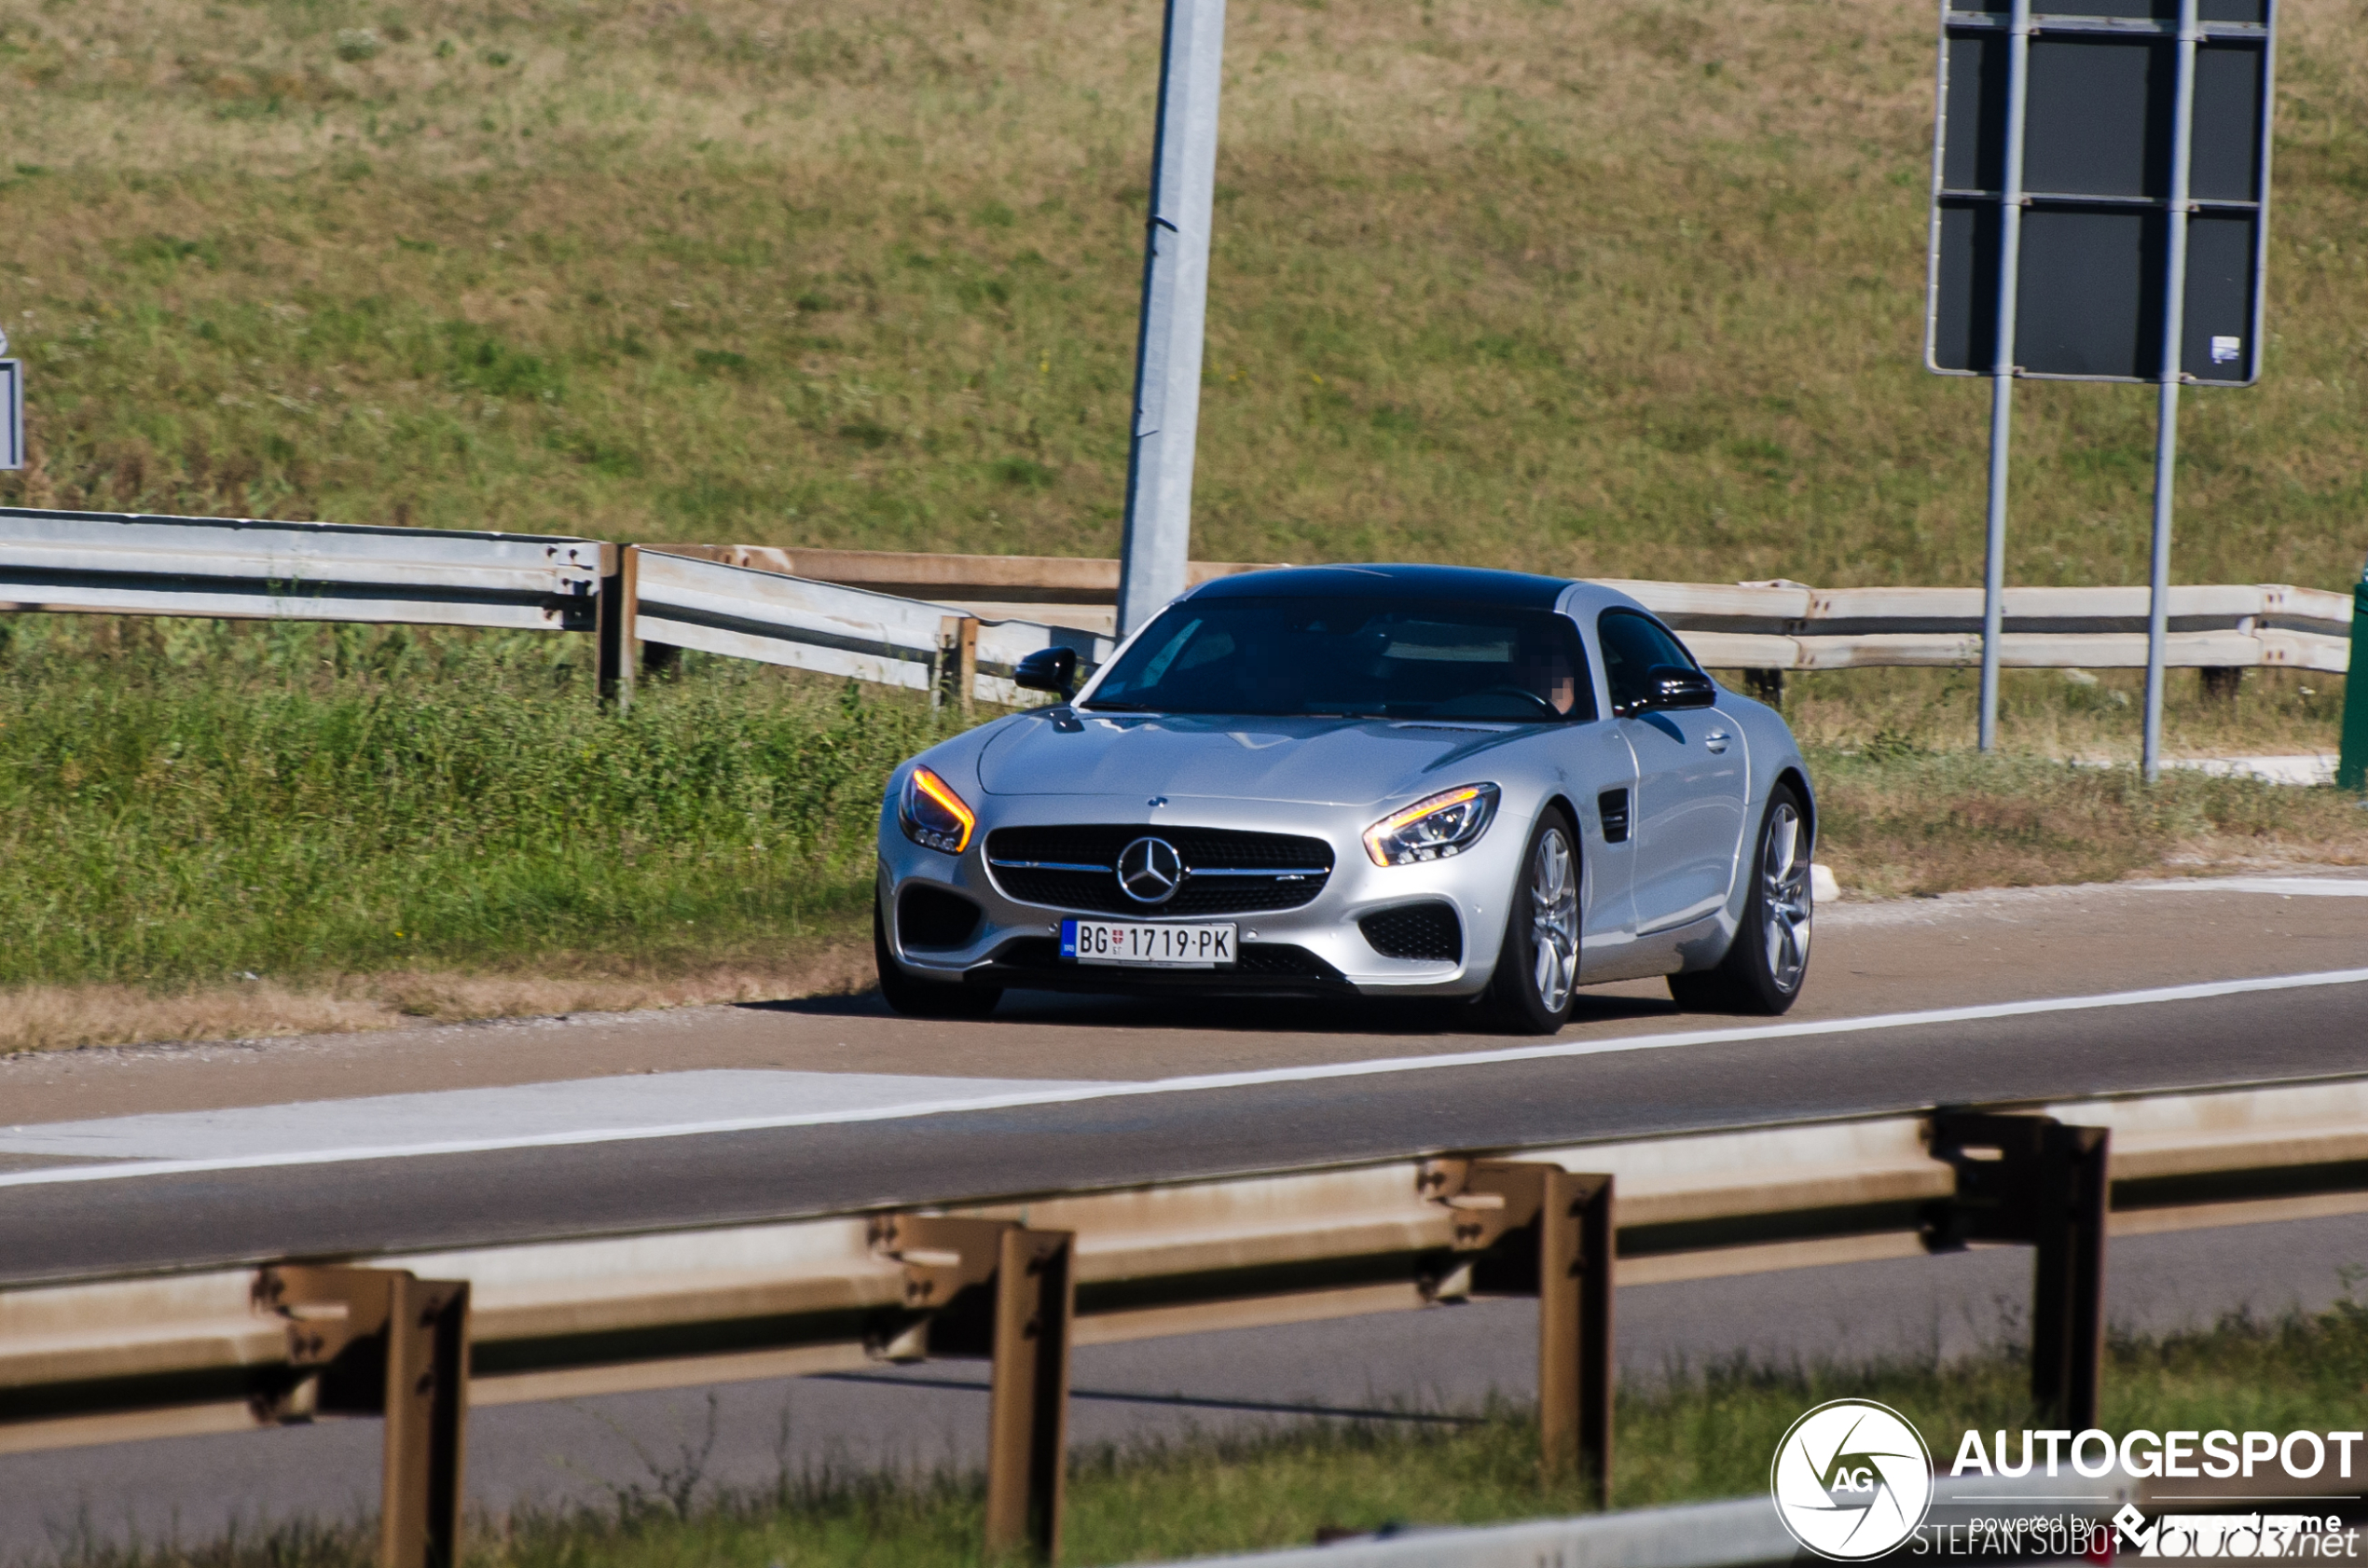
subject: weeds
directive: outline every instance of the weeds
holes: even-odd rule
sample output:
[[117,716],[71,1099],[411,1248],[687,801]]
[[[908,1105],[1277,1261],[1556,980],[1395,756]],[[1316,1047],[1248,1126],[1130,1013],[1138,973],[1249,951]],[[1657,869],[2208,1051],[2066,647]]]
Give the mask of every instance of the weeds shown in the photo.
[[654,683],[628,717],[603,715],[593,703],[584,640],[225,623],[23,621],[0,665],[0,983],[276,981],[368,969],[489,966],[586,954],[695,961],[844,922],[869,886],[878,791],[890,766],[940,734],[925,704],[694,655],[686,679]]

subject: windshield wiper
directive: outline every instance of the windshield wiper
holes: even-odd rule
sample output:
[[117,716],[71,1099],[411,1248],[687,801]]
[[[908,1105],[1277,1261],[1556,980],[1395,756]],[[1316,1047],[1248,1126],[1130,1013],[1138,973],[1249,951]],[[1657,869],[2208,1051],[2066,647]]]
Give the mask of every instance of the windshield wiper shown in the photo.
[[1153,705],[1115,700],[1097,700],[1088,703],[1073,705],[1085,711],[1130,711],[1142,712],[1157,710]]

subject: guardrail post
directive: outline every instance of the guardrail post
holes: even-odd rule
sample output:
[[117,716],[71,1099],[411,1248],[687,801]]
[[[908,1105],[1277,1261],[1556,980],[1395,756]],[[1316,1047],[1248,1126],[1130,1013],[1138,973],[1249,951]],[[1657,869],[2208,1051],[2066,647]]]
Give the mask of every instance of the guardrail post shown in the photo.
[[1549,1475],[1576,1474],[1586,1482],[1596,1507],[1609,1507],[1612,1436],[1613,1252],[1612,1178],[1608,1176],[1576,1176],[1554,1168],[1547,1173],[1538,1235],[1541,1463]]
[[1933,1250],[1954,1250],[1975,1241],[2028,1245],[2036,1249],[2031,1331],[2031,1393],[2034,1409],[2046,1419],[2075,1431],[2097,1425],[2101,1391],[2105,1236],[2109,1199],[2109,1130],[2070,1125],[2041,1116],[1945,1111],[1933,1118],[1932,1153],[1956,1169],[1957,1190],[1926,1239]]
[[2336,781],[2340,788],[2356,791],[2368,791],[2368,569],[2363,569],[2361,580],[2355,586],[2342,736]]
[[1012,1221],[928,1215],[887,1215],[873,1222],[873,1244],[905,1265],[907,1312],[927,1316],[891,1338],[883,1349],[896,1359],[917,1359],[928,1354],[988,1357],[991,1363],[984,1548],[989,1559],[1018,1554],[1047,1566],[1057,1561],[1066,1473],[1066,1421],[1074,1306],[1073,1232],[1032,1230]]
[[1070,1338],[1074,1313],[1073,1235],[1013,1228],[999,1237],[991,1372],[988,1479],[984,1534],[988,1556],[1023,1550],[1047,1565],[1057,1561],[1066,1469],[1066,1426]]
[[597,681],[599,702],[619,712],[628,711],[633,701],[635,670],[633,624],[636,606],[639,548],[604,543],[600,545],[601,573],[596,607]]
[[980,620],[970,616],[945,616],[940,623],[939,653],[933,674],[931,695],[932,711],[940,709],[949,698],[958,703],[963,717],[968,720],[974,710]]
[[977,646],[980,622],[977,618],[966,616],[959,620],[956,632],[955,668],[960,712],[967,721],[974,711],[978,657]]
[[284,1422],[308,1420],[316,1415],[380,1415],[385,1421],[379,1568],[454,1568],[459,1561],[465,1436],[469,1287],[466,1282],[421,1280],[406,1271],[334,1267],[283,1267],[262,1271],[255,1288],[256,1302],[289,1318],[289,1365],[297,1381],[261,1415]]
[[1575,1174],[1544,1162],[1471,1161],[1459,1190],[1444,1200],[1460,1213],[1452,1244],[1457,1251],[1482,1253],[1472,1264],[1469,1286],[1481,1294],[1535,1295],[1539,1301],[1539,1410],[1541,1474],[1550,1480],[1576,1475],[1598,1508],[1609,1506],[1613,1447],[1614,1178],[1606,1174]]

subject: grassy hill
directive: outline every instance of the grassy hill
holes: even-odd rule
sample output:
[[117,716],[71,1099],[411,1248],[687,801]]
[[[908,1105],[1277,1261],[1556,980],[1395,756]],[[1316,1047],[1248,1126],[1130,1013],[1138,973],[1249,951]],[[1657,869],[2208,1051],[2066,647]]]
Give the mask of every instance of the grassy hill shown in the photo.
[[[0,2],[0,310],[31,367],[38,467],[0,483],[0,501],[578,531],[614,537],[1109,554],[1118,536],[1160,8],[1150,0],[348,4],[334,0]],[[1232,7],[1196,546],[1225,558],[1425,557],[1605,574],[1939,584],[1978,575],[1985,388],[1921,372],[1919,334],[1935,25],[1929,0],[1411,0],[1397,6],[1244,0]],[[2267,372],[2261,388],[2187,399],[2179,577],[2344,585],[2367,553],[2368,8],[2358,0],[2288,0],[2282,54]],[[2141,580],[2152,434],[2146,390],[2050,385],[2022,396],[2012,577],[2052,584]]]
[[[1118,545],[1160,9],[1153,0],[0,0],[0,320],[30,366],[34,466],[0,479],[0,502],[546,530],[640,539],[1106,555]],[[1427,557],[1578,573],[1857,584],[1977,580],[1986,389],[1921,372],[1919,336],[1935,19],[1928,0],[1233,0],[1199,475],[1197,551],[1237,560]],[[801,945],[860,936],[877,778],[942,725],[915,705],[695,657],[623,723],[590,719],[585,640],[0,615],[0,1047],[328,1025],[340,1007],[444,1013],[626,1005],[670,974],[681,1000],[798,983]],[[2128,775],[2041,760],[2135,751],[2131,680],[2010,679],[2004,732],[2023,758],[1971,759],[1972,679],[1961,672],[1873,671],[1797,681],[1788,711],[1819,766],[1826,858],[1861,892],[2105,877],[2172,861],[2368,858],[2368,819],[2333,793],[2183,776],[2148,791]],[[2368,0],[2287,0],[2265,382],[2187,399],[2179,578],[2345,585],[2368,550]],[[2033,385],[2020,395],[2012,579],[2072,584],[2141,579],[2153,434],[2147,389]],[[2289,673],[2252,680],[2234,706],[2172,685],[2173,750],[2300,750],[2331,746],[2341,681]],[[471,976],[564,981],[493,1001]]]

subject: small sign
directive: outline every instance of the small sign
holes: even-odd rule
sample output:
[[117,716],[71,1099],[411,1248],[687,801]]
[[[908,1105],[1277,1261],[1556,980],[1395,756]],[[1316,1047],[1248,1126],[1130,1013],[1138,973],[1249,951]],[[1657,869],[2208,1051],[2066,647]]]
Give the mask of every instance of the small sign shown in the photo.
[[2216,335],[2210,338],[2210,358],[2213,364],[2235,364],[2242,358],[2242,340],[2241,337]]
[[24,466],[25,451],[22,397],[22,365],[21,361],[0,359],[0,470],[20,470]]

